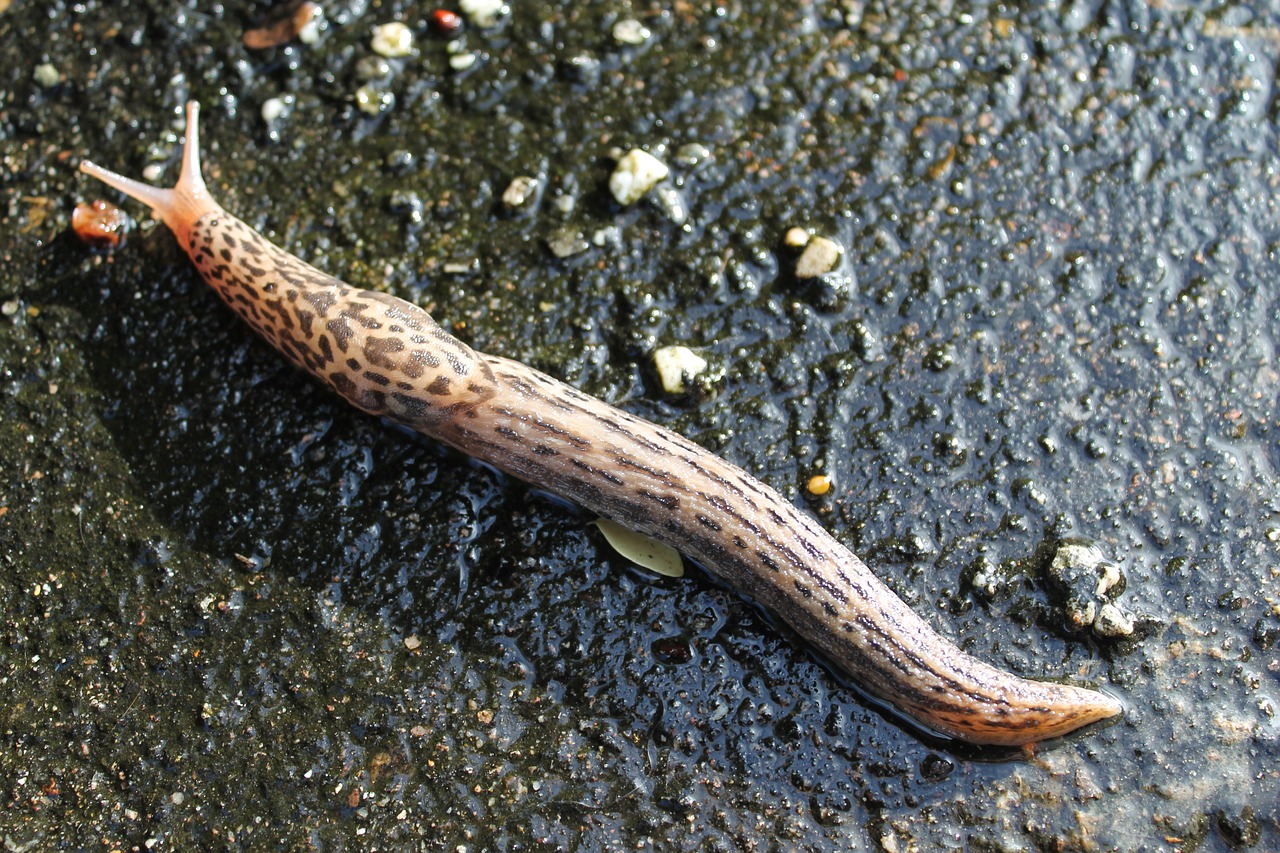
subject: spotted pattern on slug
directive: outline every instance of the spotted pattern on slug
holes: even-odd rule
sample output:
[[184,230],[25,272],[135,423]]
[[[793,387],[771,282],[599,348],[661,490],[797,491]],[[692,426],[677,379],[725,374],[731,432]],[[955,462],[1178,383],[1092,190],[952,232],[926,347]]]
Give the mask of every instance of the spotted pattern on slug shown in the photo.
[[222,211],[204,215],[189,232],[186,250],[204,278],[235,312],[296,365],[324,380],[352,404],[369,413],[388,417],[416,429],[428,428],[497,393],[491,369],[471,349],[443,330],[422,308],[387,294],[354,288],[284,252],[240,220]]
[[295,364],[314,374],[363,411],[392,418],[538,486],[559,493],[688,554],[747,595],[773,610],[840,668],[926,727],[975,743],[1017,745],[1054,737],[1124,710],[1115,698],[1082,688],[1023,679],[972,658],[935,632],[812,518],[737,467],[668,430],[621,411],[522,364],[477,353],[438,327],[425,311],[394,297],[354,288],[281,250],[213,202],[199,172],[197,104],[188,104],[189,126],[181,177],[173,189],[151,187],[84,161],[80,169],[152,206],[175,234],[205,279],[231,308]]

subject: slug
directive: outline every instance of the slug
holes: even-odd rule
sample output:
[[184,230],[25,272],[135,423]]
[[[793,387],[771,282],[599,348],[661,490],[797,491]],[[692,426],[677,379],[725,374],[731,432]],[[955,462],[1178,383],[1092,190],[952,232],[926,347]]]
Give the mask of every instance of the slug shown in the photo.
[[352,287],[280,249],[214,202],[200,175],[197,104],[191,101],[180,177],[172,190],[150,186],[84,161],[79,169],[152,208],[176,237],[204,279],[230,308],[289,359],[365,412],[397,421],[510,474],[673,546],[785,620],[808,642],[872,693],[931,731],[976,744],[1021,745],[1053,738],[1124,711],[1118,699],[1092,689],[1023,679],[971,657],[934,631],[815,520],[745,472],[671,431],[624,412],[518,362],[477,352],[439,327],[425,310],[392,296]]

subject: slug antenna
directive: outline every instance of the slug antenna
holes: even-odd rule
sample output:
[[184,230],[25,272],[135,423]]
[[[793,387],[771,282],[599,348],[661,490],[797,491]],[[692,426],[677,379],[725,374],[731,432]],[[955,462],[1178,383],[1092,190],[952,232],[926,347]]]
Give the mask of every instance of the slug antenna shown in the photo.
[[222,209],[211,197],[201,174],[199,147],[199,104],[193,100],[186,104],[186,135],[181,170],[177,184],[172,188],[157,187],[126,177],[87,160],[81,162],[80,171],[101,181],[150,207],[154,212],[174,233],[185,246],[190,232],[197,221],[205,214]]

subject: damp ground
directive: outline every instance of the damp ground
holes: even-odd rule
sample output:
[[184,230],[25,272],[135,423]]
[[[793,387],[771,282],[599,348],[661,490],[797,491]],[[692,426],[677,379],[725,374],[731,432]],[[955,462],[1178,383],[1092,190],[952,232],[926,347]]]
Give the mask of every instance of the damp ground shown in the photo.
[[[1265,850],[1280,847],[1280,597],[1278,168],[1274,82],[1280,22],[1263,4],[1065,3],[1033,9],[978,3],[514,3],[491,24],[448,34],[431,5],[329,2],[306,39],[250,50],[242,37],[281,14],[265,3],[37,3],[0,1],[0,234],[0,710],[0,830],[11,849],[336,849]],[[519,359],[695,439],[804,504],[930,622],[977,656],[1018,673],[1100,685],[1127,701],[1125,719],[1028,752],[966,749],[912,729],[827,669],[775,621],[694,566],[678,581],[631,569],[578,511],[351,409],[287,364],[220,305],[148,212],[74,172],[80,157],[163,182],[174,176],[184,101],[203,102],[206,174],[221,203],[290,250],[346,280],[416,301],[479,350]],[[88,249],[68,228],[73,205],[98,198],[122,205],[135,222],[114,252]],[[642,147],[671,168],[666,182],[625,207],[607,188],[618,156]],[[667,345],[685,345],[709,363],[684,394],[664,392],[651,359]],[[840,245],[834,271],[798,278],[792,228]],[[383,57],[370,44],[374,26],[397,21],[414,37],[407,55]],[[832,478],[825,496],[806,490],[815,474]]]

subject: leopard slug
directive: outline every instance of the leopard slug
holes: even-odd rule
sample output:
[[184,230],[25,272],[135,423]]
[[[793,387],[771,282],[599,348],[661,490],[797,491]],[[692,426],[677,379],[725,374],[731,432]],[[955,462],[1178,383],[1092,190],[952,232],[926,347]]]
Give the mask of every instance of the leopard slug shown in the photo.
[[354,288],[278,248],[214,202],[202,178],[198,150],[198,104],[187,104],[187,136],[179,181],[171,190],[150,186],[83,161],[81,170],[153,208],[221,299],[296,365],[313,374],[362,411],[395,420],[508,473],[675,547],[789,623],[801,636],[873,694],[933,731],[976,744],[1020,745],[1055,737],[1123,711],[1118,699],[1076,686],[1026,680],[975,659],[935,632],[816,521],[744,471],[669,430],[626,413],[520,363],[479,353],[445,331],[423,309],[390,295]]

